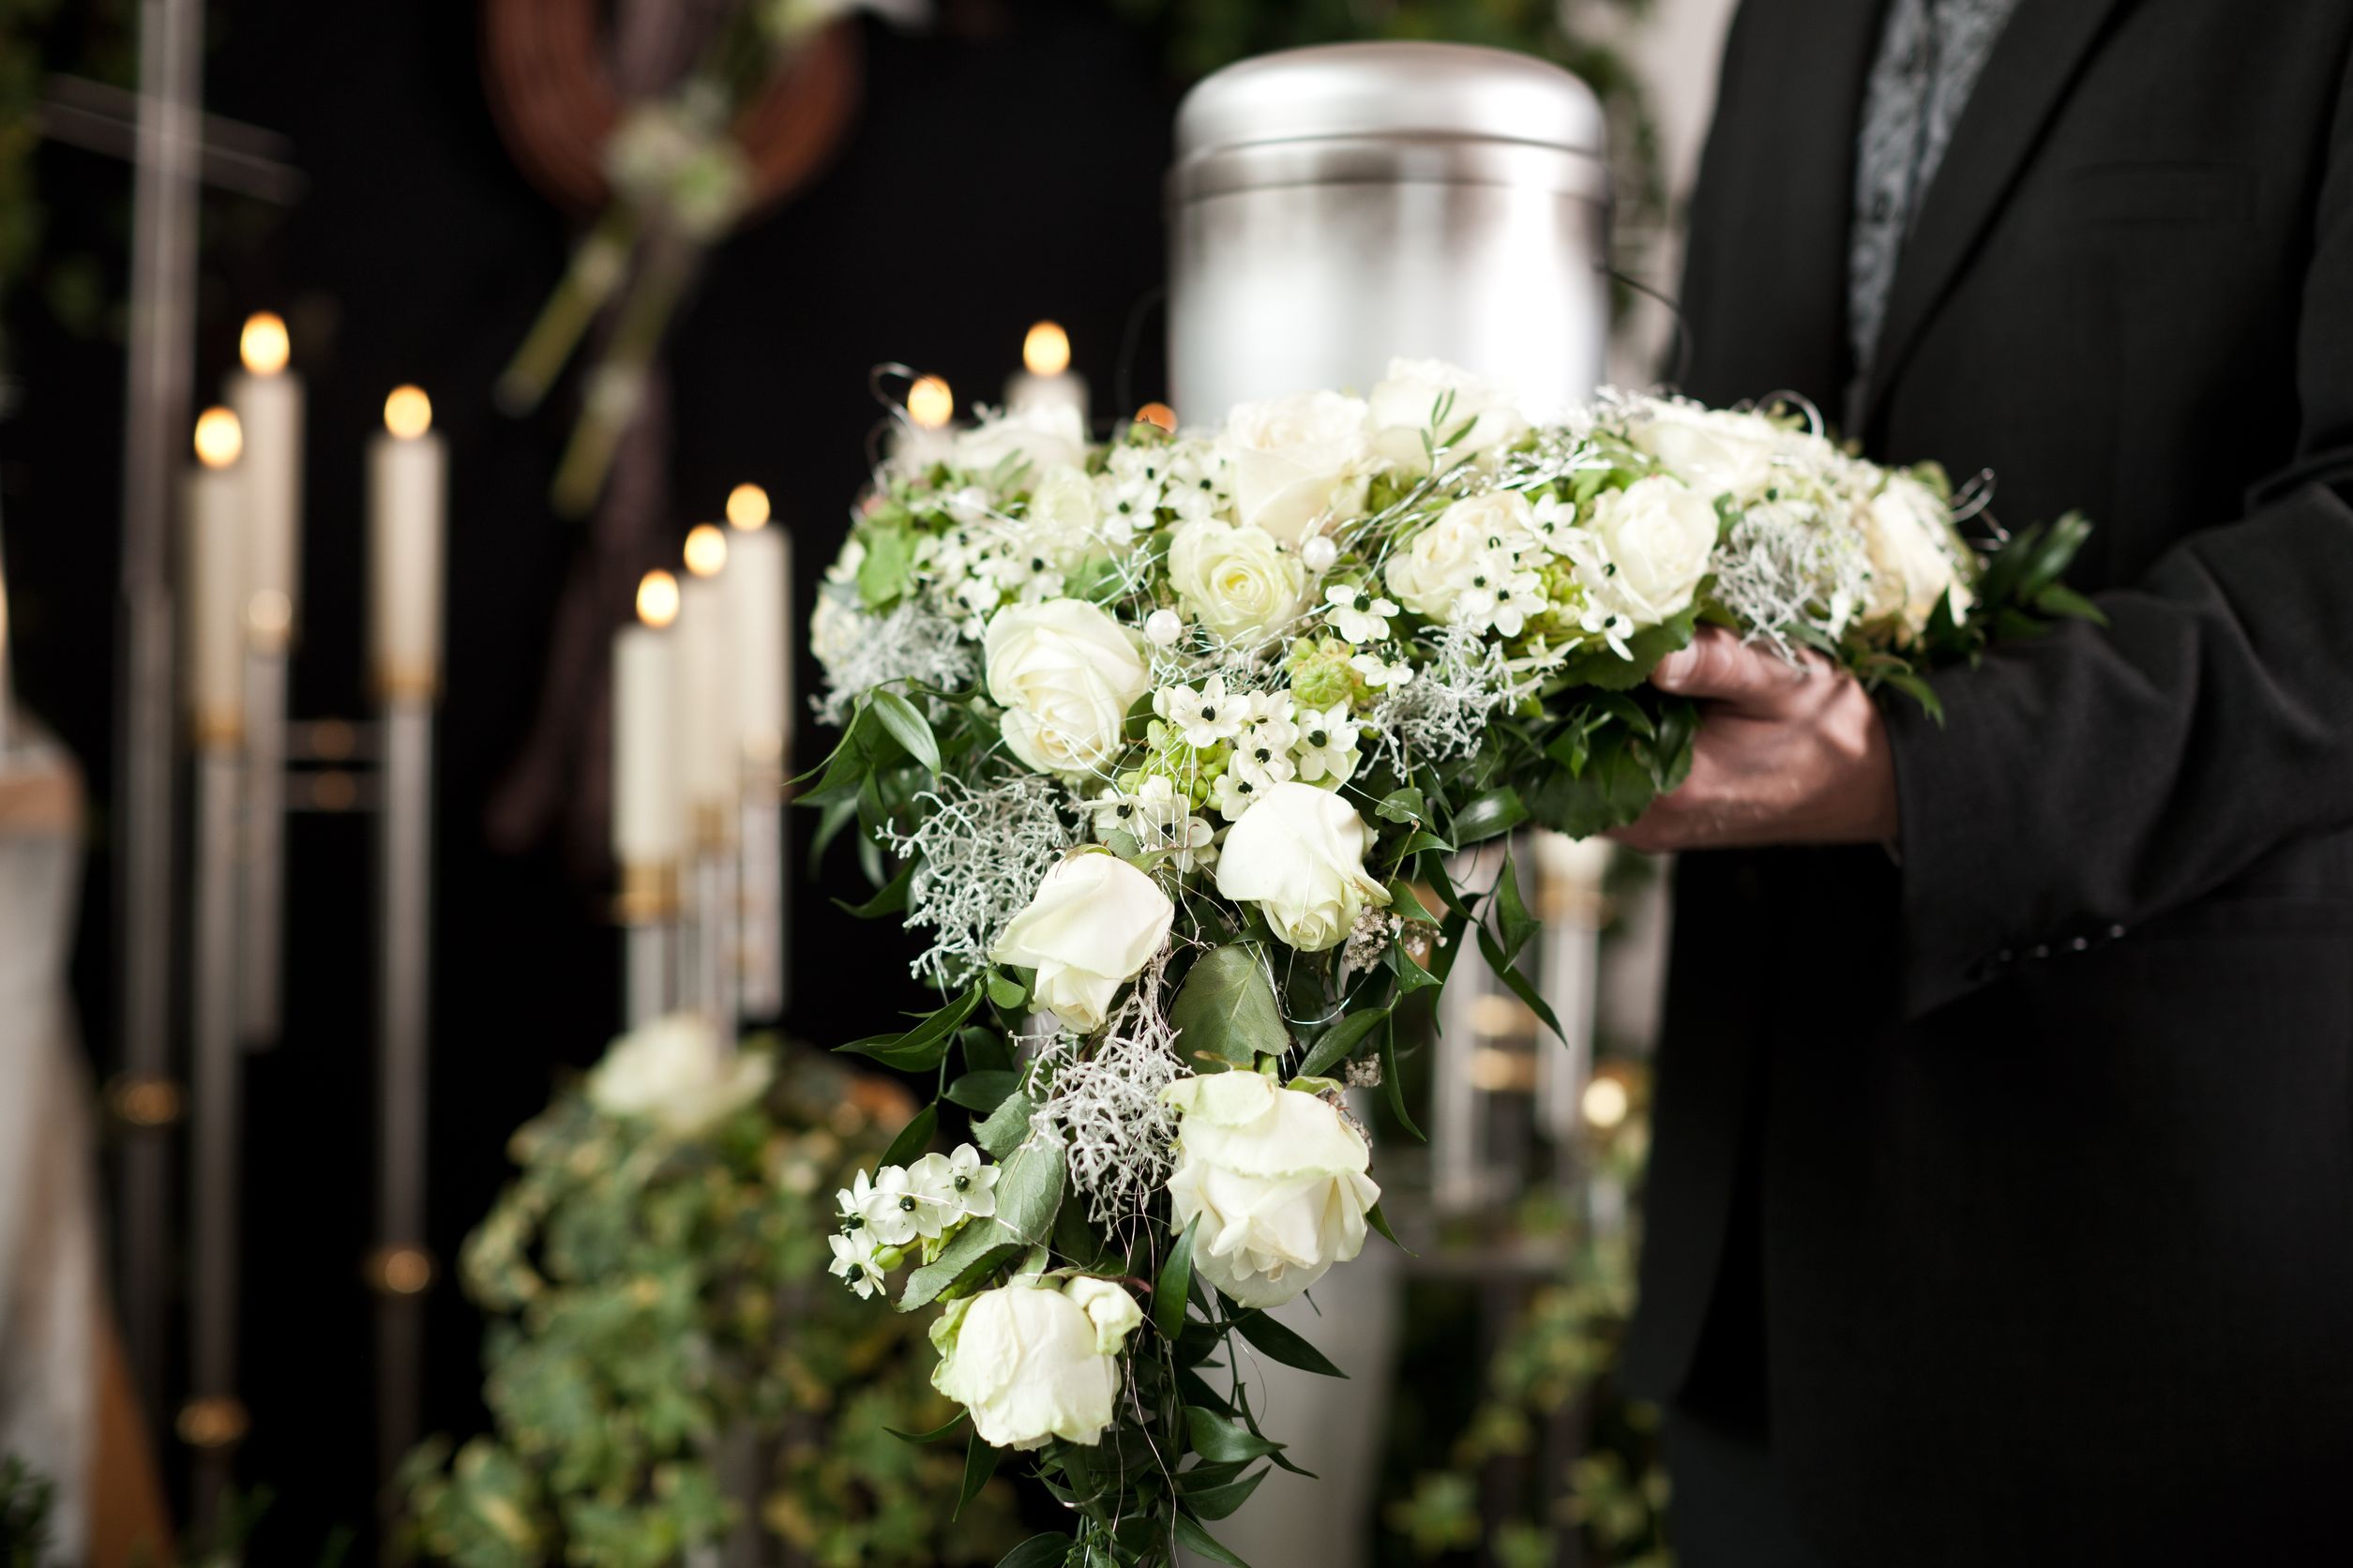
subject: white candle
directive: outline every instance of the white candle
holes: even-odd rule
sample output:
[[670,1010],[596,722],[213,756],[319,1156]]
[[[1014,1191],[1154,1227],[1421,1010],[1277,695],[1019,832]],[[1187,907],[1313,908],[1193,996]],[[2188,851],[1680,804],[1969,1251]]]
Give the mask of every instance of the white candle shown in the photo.
[[1069,369],[1070,347],[1064,329],[1049,320],[1033,324],[1025,338],[1022,354],[1025,369],[1011,375],[1005,388],[1006,408],[1016,412],[1067,404],[1078,411],[1083,430],[1089,416],[1089,390],[1084,377]]
[[740,777],[736,686],[729,584],[734,574],[725,533],[706,523],[691,531],[686,549],[686,576],[681,583],[676,667],[684,800],[696,840],[704,844],[723,841],[731,833]]
[[955,413],[955,398],[948,382],[937,375],[924,375],[913,382],[905,402],[906,420],[895,422],[889,445],[889,457],[902,469],[919,471],[948,459],[953,450],[953,436],[949,428]]
[[759,775],[776,779],[789,773],[789,744],[792,730],[792,688],[791,541],[780,526],[772,526],[768,496],[755,485],[742,485],[730,495],[727,511],[733,533],[732,559],[726,578],[732,600],[732,661],[737,684],[737,744],[745,766]]
[[248,513],[249,595],[247,633],[257,651],[273,652],[283,647],[290,634],[299,596],[304,409],[302,380],[288,369],[289,341],[283,322],[274,314],[259,313],[247,321],[239,344],[244,369],[227,377],[227,401],[241,422],[245,447],[241,464]]
[[686,823],[681,796],[675,646],[668,629],[679,612],[678,585],[670,573],[648,572],[638,592],[639,623],[617,632],[612,649],[612,770],[613,845],[616,861],[626,870],[673,867],[681,859]]
[[446,490],[446,443],[430,430],[431,409],[424,392],[405,385],[387,396],[385,412],[385,430],[371,439],[369,455],[370,552],[374,673],[380,692],[386,696],[430,697],[438,690],[441,656]]
[[237,744],[243,731],[245,623],[249,572],[243,489],[238,460],[243,440],[236,415],[226,408],[213,408],[199,419],[194,436],[199,466],[188,476],[185,501],[186,660],[190,714],[197,745],[205,747]]

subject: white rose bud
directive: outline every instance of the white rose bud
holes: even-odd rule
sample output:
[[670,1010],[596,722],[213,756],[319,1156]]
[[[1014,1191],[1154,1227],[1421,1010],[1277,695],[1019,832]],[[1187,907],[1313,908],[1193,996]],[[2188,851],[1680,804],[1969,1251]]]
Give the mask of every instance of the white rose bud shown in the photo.
[[1103,1027],[1117,991],[1137,975],[1167,942],[1174,912],[1172,904],[1151,877],[1106,852],[1083,849],[1065,857],[1047,874],[1029,905],[1009,923],[989,954],[993,961],[1036,970],[1035,1001],[1071,1029],[1086,1034]]
[[1908,641],[1922,635],[1939,603],[1949,597],[1956,620],[1975,602],[1960,563],[1968,558],[1968,548],[1954,529],[1948,505],[1927,487],[1906,475],[1891,475],[1876,496],[1856,505],[1855,518],[1863,532],[1874,572],[1866,616],[1900,625]]
[[1475,577],[1493,568],[1496,550],[1532,551],[1538,548],[1533,509],[1522,492],[1498,490],[1455,503],[1390,559],[1384,576],[1389,590],[1405,608],[1440,624],[1450,620],[1458,598],[1474,585]]
[[1217,442],[1233,473],[1235,513],[1243,523],[1259,528],[1284,543],[1294,544],[1323,523],[1350,520],[1363,514],[1370,471],[1376,462],[1366,403],[1327,390],[1238,406],[1230,413]]
[[1613,570],[1586,585],[1599,604],[1630,617],[1638,626],[1660,624],[1685,610],[1709,569],[1719,529],[1719,516],[1710,496],[1666,475],[1652,475],[1620,490],[1605,490],[1596,497],[1590,530]]
[[1163,1089],[1163,1096],[1179,1113],[1177,1164],[1169,1183],[1173,1222],[1180,1231],[1199,1217],[1193,1256],[1195,1268],[1238,1306],[1271,1307],[1291,1300],[1314,1285],[1334,1263],[1357,1258],[1365,1240],[1367,1212],[1380,1199],[1380,1187],[1366,1175],[1370,1153],[1363,1138],[1330,1104],[1313,1094],[1281,1088],[1256,1072],[1233,1071],[1184,1078]]
[[[1427,470],[1429,459],[1423,443],[1425,431],[1432,442],[1467,423],[1471,426],[1453,446],[1449,459],[1481,458],[1507,447],[1529,433],[1530,425],[1511,398],[1466,370],[1441,361],[1392,359],[1387,378],[1374,387],[1369,401],[1377,451],[1391,461],[1415,474]],[[1451,394],[1451,401],[1438,428],[1432,429],[1433,411]]]
[[1069,776],[1096,774],[1122,750],[1127,712],[1151,686],[1150,673],[1134,635],[1102,610],[1084,601],[1065,598],[1005,608],[989,620],[983,643],[990,699],[1005,710],[1001,728],[1008,747],[1025,763],[1039,772]]
[[1168,558],[1170,580],[1188,611],[1213,632],[1229,639],[1243,640],[1271,638],[1300,614],[1305,604],[1305,571],[1298,556],[1283,551],[1270,535],[1253,526],[1235,527],[1220,521],[1206,520],[1184,524],[1172,538]]
[[649,1120],[674,1136],[690,1137],[702,1132],[759,1097],[770,1083],[774,1062],[766,1052],[730,1052],[717,1034],[701,1016],[679,1014],[659,1018],[616,1039],[586,1082],[587,1098],[603,1113],[615,1117]]
[[[1116,1355],[1127,1332],[1141,1321],[1141,1313],[1124,1289],[1101,1281],[1078,1279],[1065,1289],[1024,1279],[950,1304],[932,1326],[929,1336],[943,1357],[931,1375],[934,1388],[968,1410],[980,1439],[999,1448],[1037,1449],[1052,1438],[1092,1445],[1111,1423],[1121,1379]],[[1101,1293],[1105,1290],[1127,1300],[1124,1314]]]
[[1007,457],[1017,455],[1027,461],[1027,478],[1033,484],[1053,468],[1083,468],[1087,459],[1086,434],[1078,410],[1070,404],[1051,403],[1007,411],[955,435],[952,449],[954,467],[975,475],[990,475]]
[[1229,900],[1256,902],[1279,938],[1300,952],[1325,951],[1343,942],[1366,905],[1387,905],[1390,894],[1367,874],[1362,859],[1372,838],[1360,816],[1336,792],[1293,779],[1271,785],[1229,831],[1216,871],[1216,890]]

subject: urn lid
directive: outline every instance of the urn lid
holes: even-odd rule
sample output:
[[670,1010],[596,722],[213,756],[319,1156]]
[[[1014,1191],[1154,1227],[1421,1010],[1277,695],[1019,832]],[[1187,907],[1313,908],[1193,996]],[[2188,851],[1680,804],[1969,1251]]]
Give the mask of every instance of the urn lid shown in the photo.
[[1581,80],[1550,63],[1515,52],[1457,44],[1382,41],[1340,44],[1288,51],[1244,60],[1210,75],[1185,96],[1177,116],[1176,148],[1179,164],[1228,150],[1276,143],[1335,139],[1452,139],[1531,144],[1598,156],[1606,144],[1604,116],[1598,98]]

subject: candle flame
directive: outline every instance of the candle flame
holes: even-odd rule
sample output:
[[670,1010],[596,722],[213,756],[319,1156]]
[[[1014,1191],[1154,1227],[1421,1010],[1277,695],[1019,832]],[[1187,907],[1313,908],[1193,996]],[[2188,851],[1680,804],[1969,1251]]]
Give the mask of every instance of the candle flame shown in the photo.
[[256,312],[246,321],[241,333],[239,350],[242,363],[249,371],[259,376],[274,376],[285,369],[290,356],[290,341],[285,323],[277,313]]
[[242,452],[242,426],[234,412],[224,406],[206,409],[195,426],[194,445],[197,457],[208,469],[222,469],[235,463]]
[[943,378],[927,375],[916,380],[911,387],[907,398],[906,406],[910,419],[917,426],[926,429],[938,429],[947,424],[954,414],[954,396],[948,384]]
[[726,517],[732,527],[742,531],[756,531],[767,523],[772,516],[770,500],[765,490],[756,484],[745,483],[734,487],[726,501]]
[[1588,1123],[1599,1129],[1607,1130],[1622,1123],[1631,1108],[1630,1096],[1624,1084],[1613,1077],[1596,1077],[1587,1084],[1580,1097],[1580,1109]]
[[668,571],[656,569],[647,572],[641,580],[636,596],[636,610],[641,622],[656,630],[667,627],[676,620],[681,606],[678,580]]
[[292,626],[292,606],[288,595],[278,589],[263,589],[255,593],[248,602],[248,625],[252,632],[265,639],[282,637]]
[[1061,375],[1069,366],[1071,355],[1068,339],[1063,327],[1051,321],[1041,321],[1032,326],[1025,337],[1022,353],[1024,366],[1033,374],[1045,376]]
[[1174,433],[1177,428],[1176,414],[1170,406],[1163,402],[1154,401],[1145,404],[1137,411],[1134,423],[1152,425],[1170,433]]
[[424,391],[414,385],[403,385],[394,389],[386,398],[384,415],[386,428],[392,435],[401,440],[415,439],[426,433],[431,426],[432,410],[430,399]]
[[698,578],[712,578],[724,568],[729,555],[729,547],[725,534],[716,526],[707,523],[698,525],[689,532],[685,542],[684,559],[686,569]]

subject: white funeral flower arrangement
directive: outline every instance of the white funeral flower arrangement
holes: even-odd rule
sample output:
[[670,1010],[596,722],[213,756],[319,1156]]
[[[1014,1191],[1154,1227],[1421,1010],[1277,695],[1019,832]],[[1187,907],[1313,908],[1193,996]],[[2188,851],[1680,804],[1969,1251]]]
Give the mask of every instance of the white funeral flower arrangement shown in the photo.
[[993,416],[877,472],[811,626],[841,741],[801,796],[823,813],[819,845],[854,827],[881,887],[860,914],[896,914],[931,938],[913,968],[941,986],[943,1005],[918,1024],[843,1047],[932,1080],[973,1121],[972,1141],[937,1153],[941,1104],[920,1112],[875,1170],[843,1192],[831,1271],[848,1290],[939,1316],[937,1385],[970,1413],[972,1476],[1018,1450],[1073,1511],[1070,1533],[1026,1545],[1024,1560],[1164,1565],[1180,1544],[1221,1555],[1209,1531],[1281,1457],[1239,1380],[1235,1348],[1324,1374],[1337,1369],[1265,1309],[1335,1286],[1382,1219],[1372,1146],[1338,1082],[1380,1086],[1401,1130],[1399,1003],[1440,985],[1469,946],[1549,1023],[1516,960],[1535,928],[1507,852],[1491,886],[1457,886],[1451,857],[1533,822],[1581,838],[1631,821],[1685,774],[1697,713],[1645,684],[1654,664],[1711,624],[1934,703],[1923,671],[2085,605],[2057,581],[2084,530],[2074,518],[1981,555],[1939,469],[1887,470],[1840,449],[1804,414],[1614,393],[1546,417],[1453,366],[1403,360],[1361,397],[1328,388],[1242,406],[1197,432],[1138,425],[1091,445],[1067,409]]
[[586,1092],[593,1106],[610,1116],[648,1121],[667,1133],[686,1138],[700,1134],[759,1098],[772,1081],[774,1061],[766,1051],[736,1051],[701,1015],[681,1014],[663,1017],[616,1039],[587,1079]]

